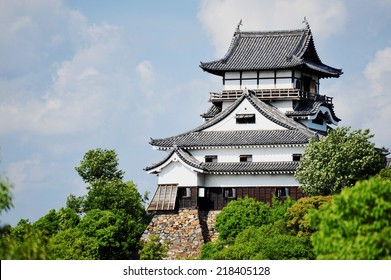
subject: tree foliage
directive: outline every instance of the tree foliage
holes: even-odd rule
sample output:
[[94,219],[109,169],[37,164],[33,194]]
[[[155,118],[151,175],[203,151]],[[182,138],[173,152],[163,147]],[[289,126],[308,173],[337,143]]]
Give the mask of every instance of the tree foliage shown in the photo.
[[81,161],[79,166],[75,167],[75,169],[81,177],[86,183],[92,183],[99,180],[105,180],[110,181],[123,179],[124,172],[118,168],[118,158],[116,152],[112,150],[98,148],[90,150],[86,153]]
[[325,196],[338,193],[345,187],[352,187],[358,180],[365,179],[379,172],[384,165],[384,160],[380,151],[375,149],[374,144],[369,141],[373,136],[366,130],[358,130],[352,131],[347,127],[341,127],[330,131],[328,136],[321,138],[319,141],[312,139],[305,149],[300,165],[297,170],[295,175],[301,186],[302,192],[310,196],[319,195]]
[[118,168],[118,162],[117,155],[114,150],[95,149],[87,152],[80,164],[76,169],[87,184],[87,195],[78,197],[72,194],[67,198],[66,207],[58,210],[52,210],[32,224],[27,220],[22,219],[16,227],[9,227],[1,229],[0,250],[0,259],[65,259],[69,260],[96,259],[132,259],[137,258],[137,253],[140,248],[139,239],[149,221],[149,217],[145,211],[142,198],[133,182],[123,182],[124,172]]
[[381,178],[384,179],[391,180],[391,167],[387,167],[385,168],[384,168],[381,170],[380,171],[377,175]]
[[215,249],[211,244],[203,250],[203,258],[230,260],[252,260],[261,259],[278,260],[301,259],[313,259],[314,255],[311,247],[310,242],[307,238],[291,235],[285,228],[285,224],[281,221],[274,224],[263,225],[259,227],[250,226],[238,234],[233,245],[223,246],[216,244]]
[[285,218],[287,221],[287,227],[294,235],[310,237],[315,230],[314,228],[310,226],[310,221],[309,216],[310,210],[315,209],[319,209],[319,207],[325,203],[330,203],[332,199],[332,196],[315,196],[311,197],[303,197],[298,200],[295,204],[288,208],[285,214]]
[[143,244],[143,248],[139,251],[140,259],[143,260],[161,260],[167,257],[168,245],[160,241],[160,237],[157,235],[150,235],[149,237],[149,241],[148,241]]
[[11,190],[13,187],[8,178],[0,174],[0,215],[3,211],[7,211],[10,210],[13,206],[12,198],[12,194]]
[[261,202],[259,202],[252,198],[247,198],[243,199],[240,199],[229,202],[227,206],[217,215],[216,220],[215,228],[219,233],[219,239],[224,240],[230,243],[234,241],[235,237],[242,231],[246,228],[250,226],[259,226],[270,223],[272,218],[271,211],[269,205]]
[[391,181],[378,178],[371,178],[371,179],[359,182],[352,188],[344,189],[340,195],[334,196],[331,204],[326,204],[317,211],[310,215],[311,225],[319,230],[311,236],[314,247],[314,250],[318,259],[391,259]]

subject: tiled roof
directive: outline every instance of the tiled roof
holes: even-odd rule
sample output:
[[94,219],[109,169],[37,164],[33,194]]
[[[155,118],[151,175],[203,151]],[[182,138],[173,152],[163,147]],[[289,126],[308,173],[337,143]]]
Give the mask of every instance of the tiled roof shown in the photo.
[[201,162],[199,161],[189,153],[180,148],[175,147],[164,160],[151,166],[145,168],[144,170],[153,172],[152,171],[157,168],[163,164],[170,158],[173,153],[176,153],[181,160],[186,164],[197,169],[199,173],[200,172],[208,174],[279,174],[294,173],[300,162],[293,161],[271,162],[229,162],[207,163]]
[[[231,146],[250,145],[292,144],[288,141],[293,141],[292,145],[298,142],[303,143],[305,137],[308,143],[308,139],[318,137],[315,133],[303,125],[293,120],[276,108],[256,98],[251,91],[244,91],[243,95],[230,106],[223,111],[193,130],[171,137],[160,139],[151,139],[150,144],[154,146],[167,148],[176,145],[180,147],[210,146],[227,145]],[[269,131],[265,130],[247,132],[244,131],[216,132],[215,133],[202,131],[216,124],[232,113],[244,99],[247,99],[263,116],[282,127],[296,132]],[[248,138],[252,139],[252,144],[247,144]],[[287,138],[292,137],[292,139]]]
[[206,118],[211,118],[215,116],[222,111],[222,108],[217,106],[214,103],[208,110],[207,112],[201,115],[201,117]]
[[289,173],[294,173],[299,165],[299,162],[293,161],[287,162],[233,162],[211,163],[205,163],[204,165],[207,173],[212,174],[256,174],[266,174]]
[[295,30],[283,31],[253,32],[244,32],[239,30],[235,33],[228,51],[224,58],[209,62],[201,63],[200,67],[204,70],[214,74],[221,75],[226,71],[255,70],[284,69],[304,66],[318,72],[319,76],[324,77],[338,77],[342,74],[341,70],[326,65],[322,63],[317,53],[310,28],[307,25],[307,28]]
[[304,144],[308,143],[309,137],[300,131],[298,130],[245,130],[243,131],[201,131],[191,132],[187,134],[161,139],[153,139],[150,143],[154,146],[169,148],[175,145],[179,147],[186,148],[221,147],[226,146],[254,146],[292,144]]
[[301,102],[297,104],[299,105],[295,107],[294,110],[285,112],[286,116],[296,117],[314,115],[318,112],[320,107],[322,106],[327,107],[330,111],[334,120],[338,121],[342,120],[338,118],[335,113],[333,104],[328,103],[319,101],[312,101],[310,102]]
[[170,153],[163,159],[161,161],[144,168],[145,171],[149,171],[158,167],[165,163],[168,159],[169,160],[174,153],[183,161],[187,164],[195,168],[199,169],[203,169],[203,163],[202,163],[197,160],[190,154],[182,149],[181,149],[176,146],[173,147],[175,148],[172,148]]

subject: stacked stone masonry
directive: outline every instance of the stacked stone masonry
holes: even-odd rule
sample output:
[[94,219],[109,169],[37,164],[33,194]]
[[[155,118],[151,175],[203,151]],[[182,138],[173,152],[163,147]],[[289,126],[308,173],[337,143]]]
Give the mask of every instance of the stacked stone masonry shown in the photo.
[[141,240],[145,242],[149,240],[149,235],[159,235],[162,243],[168,243],[168,255],[167,259],[173,260],[176,259],[181,259],[198,258],[200,255],[200,250],[203,244],[209,241],[216,241],[218,234],[215,230],[216,215],[221,211],[203,211],[191,209],[181,209],[176,212],[157,213],[154,217],[144,232]]

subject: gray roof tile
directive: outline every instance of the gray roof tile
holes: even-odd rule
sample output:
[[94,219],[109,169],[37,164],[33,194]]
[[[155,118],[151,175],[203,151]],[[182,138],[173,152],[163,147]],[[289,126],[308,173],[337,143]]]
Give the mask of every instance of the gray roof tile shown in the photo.
[[[260,145],[287,144],[307,143],[310,138],[316,138],[317,134],[303,125],[293,120],[276,108],[256,98],[251,91],[244,91],[243,95],[238,99],[229,107],[208,121],[196,128],[187,132],[171,137],[160,139],[151,139],[150,144],[157,147],[168,148],[176,145],[179,147],[189,147],[220,146]],[[235,109],[245,98],[264,116],[268,119],[288,130],[278,130],[240,131],[208,132],[202,131],[216,124],[232,113]]]
[[313,70],[323,77],[337,77],[343,74],[341,70],[326,65],[322,63],[317,53],[310,28],[308,27],[303,29],[284,31],[250,32],[236,31],[228,51],[224,58],[209,62],[201,62],[200,67],[204,70],[214,74],[221,75],[227,71],[254,70],[284,69],[304,66]]
[[143,170],[150,171],[164,164],[175,152],[180,159],[188,165],[197,169],[202,173],[211,174],[269,174],[294,173],[300,162],[292,161],[270,162],[226,162],[208,163],[200,162],[195,158],[188,152],[180,148],[176,147],[162,160],[158,163],[152,165],[145,168]]
[[333,119],[337,121],[341,121],[342,120],[338,118],[335,113],[333,104],[317,101],[312,101],[310,102],[301,102],[297,104],[299,105],[295,107],[294,110],[285,112],[286,115],[292,117],[296,117],[314,115],[316,114],[321,106],[327,107],[331,112]]
[[187,134],[160,139],[156,139],[152,140],[151,144],[162,148],[169,148],[175,145],[184,148],[192,148],[238,146],[259,146],[266,145],[299,144],[303,144],[308,143],[309,137],[300,131],[298,130],[246,130],[242,131],[205,131],[191,132]]
[[244,174],[253,173],[264,174],[287,173],[294,173],[299,165],[299,162],[294,161],[285,162],[233,162],[211,163],[204,163],[205,168],[209,174],[237,174],[246,173]]

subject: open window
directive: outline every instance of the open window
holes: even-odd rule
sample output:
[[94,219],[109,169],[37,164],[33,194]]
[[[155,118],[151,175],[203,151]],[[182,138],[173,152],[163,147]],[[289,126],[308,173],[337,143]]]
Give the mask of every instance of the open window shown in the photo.
[[205,163],[216,163],[218,158],[217,155],[206,155],[205,158]]
[[224,191],[224,198],[236,198],[236,189],[234,188],[225,188]]
[[301,160],[301,156],[303,155],[299,154],[293,154],[292,157],[292,161],[300,161]]
[[255,116],[255,114],[236,114],[236,123],[239,124],[254,124],[256,119]]
[[283,197],[289,196],[290,194],[290,189],[285,187],[286,188],[277,188],[276,191],[275,195],[280,198]]
[[240,155],[239,157],[239,161],[242,162],[252,162],[252,155]]
[[179,191],[179,196],[183,198],[191,198],[191,188],[189,187],[185,187],[187,188],[179,188],[178,193]]

